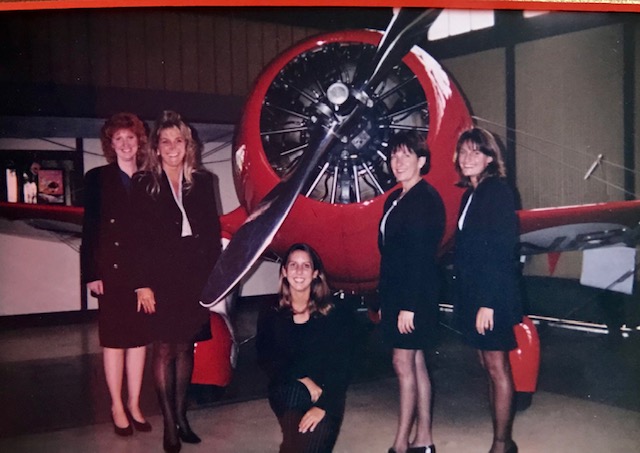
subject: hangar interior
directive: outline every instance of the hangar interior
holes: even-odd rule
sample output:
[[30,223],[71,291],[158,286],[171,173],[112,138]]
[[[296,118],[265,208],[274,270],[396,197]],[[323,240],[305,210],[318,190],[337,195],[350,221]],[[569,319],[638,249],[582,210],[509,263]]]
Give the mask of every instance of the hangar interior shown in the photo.
[[[5,168],[43,160],[52,169],[65,169],[68,187],[63,204],[78,204],[82,173],[103,163],[98,137],[102,121],[114,112],[131,110],[150,123],[164,108],[178,111],[197,128],[205,144],[205,166],[216,174],[220,190],[219,210],[224,214],[239,205],[231,175],[232,135],[253,84],[268,61],[296,42],[322,32],[350,28],[384,28],[392,15],[387,8],[186,8],[178,7],[1,12],[0,17],[0,124],[1,202],[7,199]],[[497,134],[506,153],[511,181],[518,188],[523,208],[528,209],[635,199],[640,143],[635,134],[640,130],[640,15],[629,13],[553,12],[525,19],[521,11],[495,11],[495,26],[421,44],[457,82],[469,105],[476,124]],[[72,232],[38,228],[31,223],[0,220],[0,325],[7,329],[4,345],[17,344],[21,330],[37,341],[53,341],[59,353],[48,357],[32,351],[20,360],[7,348],[4,363],[32,362],[0,372],[6,382],[31,378],[53,362],[60,367],[61,380],[67,377],[66,342],[79,342],[86,361],[77,382],[84,382],[86,369],[98,370],[96,335],[91,329],[97,303],[81,289],[79,274],[79,237]],[[530,257],[525,264],[531,309],[540,315],[559,318],[572,317],[606,330],[609,303],[621,307],[626,326],[640,326],[640,310],[636,295],[607,297],[578,283],[582,261],[581,252],[563,253],[552,267],[546,255]],[[585,399],[597,394],[598,402],[627,411],[615,419],[619,430],[636,419],[640,409],[638,356],[627,344],[623,353],[597,351],[602,360],[589,364],[592,339],[549,333],[549,337],[572,345],[585,369],[565,371],[587,386],[578,391],[558,378],[547,378],[543,388]],[[23,423],[5,421],[0,438],[55,430],[94,423],[107,423],[104,400],[75,417],[25,417]],[[247,307],[256,296],[274,293],[275,264],[265,260],[244,284],[239,307]],[[245,389],[265,384],[248,380],[235,382],[224,398],[240,402],[257,396]],[[76,401],[88,392],[99,400],[105,384],[98,380],[72,392],[72,383],[64,387]],[[238,322],[239,339],[250,341],[252,314],[243,314]],[[548,346],[547,370],[563,366],[564,354]],[[389,369],[377,362],[387,357],[374,354],[368,369],[375,376],[389,376]],[[624,448],[602,451],[631,451],[640,439],[620,433]],[[65,326],[69,338],[37,330],[42,326]],[[621,374],[603,388],[606,367],[619,367]],[[201,396],[200,406],[210,407],[212,395]],[[30,390],[26,382],[20,389],[44,399],[42,393]],[[152,395],[146,394],[146,405],[153,406]],[[11,397],[10,402],[17,407],[24,402]],[[199,422],[203,426],[209,422],[203,414]],[[253,358],[247,353],[241,367]],[[589,178],[584,175],[598,161]],[[26,441],[30,451],[40,451]],[[35,400],[26,406],[38,407]]]
[[[27,166],[35,156],[57,166],[70,166],[66,204],[81,204],[82,173],[102,163],[97,137],[101,121],[115,111],[132,110],[150,123],[162,109],[173,108],[199,128],[206,147],[205,165],[217,175],[220,186],[219,210],[226,214],[239,204],[231,178],[230,152],[234,126],[240,121],[244,102],[262,69],[270,60],[296,42],[325,31],[362,28],[384,29],[392,14],[388,8],[217,8],[143,8],[5,12],[0,17],[3,22],[0,79],[4,87],[1,94],[0,151],[5,169],[9,164]],[[522,11],[494,11],[494,26],[420,44],[449,72],[466,98],[476,124],[497,134],[505,150],[510,178],[519,191],[523,209],[527,209],[635,199],[637,158],[640,146],[634,132],[640,128],[636,107],[640,101],[640,33],[637,14],[619,13],[555,12],[526,18]],[[69,304],[85,298],[77,283],[77,240],[55,237],[45,247],[41,240],[50,233],[37,233],[39,242],[14,233],[28,227],[5,224],[1,237],[7,265],[16,255],[24,257],[13,273],[5,273],[6,283],[22,277],[32,280],[13,291],[1,290],[0,316],[95,308],[95,301]],[[528,257],[524,274],[577,280],[580,276],[582,253],[564,252],[551,266],[545,254]],[[272,293],[272,269],[267,262],[246,284],[245,296]],[[25,288],[32,288],[35,306],[14,306],[17,294],[25,296]],[[44,261],[50,247],[59,248],[56,264]],[[64,285],[55,298],[49,293],[63,281]],[[588,179],[583,176],[596,161],[597,165]],[[48,281],[46,269],[59,269]],[[3,173],[3,201],[7,197]],[[70,287],[74,297],[66,297]]]

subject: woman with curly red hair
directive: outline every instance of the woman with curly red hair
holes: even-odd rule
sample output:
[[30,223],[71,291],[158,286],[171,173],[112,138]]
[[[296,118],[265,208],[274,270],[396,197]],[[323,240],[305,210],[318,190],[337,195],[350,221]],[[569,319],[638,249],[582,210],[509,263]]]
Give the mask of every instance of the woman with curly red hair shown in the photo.
[[[147,135],[144,123],[133,113],[117,113],[106,121],[101,131],[102,150],[109,165],[91,169],[85,176],[85,192],[83,238],[81,251],[82,277],[89,291],[99,299],[99,337],[103,352],[104,371],[112,402],[111,413],[115,433],[121,436],[131,435],[133,431],[131,424],[139,431],[151,431],[151,426],[145,419],[139,407],[139,403],[146,353],[146,346],[150,341],[147,327],[149,321],[142,306],[137,303],[132,278],[135,262],[132,250],[131,223],[135,215],[131,203],[131,179],[146,155],[147,145]],[[122,400],[122,385],[126,368],[128,401],[126,407]]]

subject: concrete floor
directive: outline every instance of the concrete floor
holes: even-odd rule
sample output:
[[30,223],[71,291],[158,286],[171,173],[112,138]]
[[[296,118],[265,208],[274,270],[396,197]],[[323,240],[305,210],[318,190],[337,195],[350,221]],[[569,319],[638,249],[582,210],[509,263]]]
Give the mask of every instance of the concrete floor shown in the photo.
[[[141,453],[162,451],[162,424],[148,372],[145,377],[142,406],[154,428],[151,433],[136,433],[130,438],[116,438],[109,422],[109,403],[103,376],[95,323],[66,326],[38,327],[0,332],[0,402],[3,406],[0,418],[0,452],[38,452]],[[529,408],[517,414],[513,433],[522,453],[533,452],[640,452],[640,338],[632,336],[612,345],[604,335],[539,326],[542,348],[542,359],[538,389]],[[190,418],[194,431],[203,438],[202,445],[183,445],[183,452],[226,453],[277,452],[280,435],[278,425],[264,398],[266,381],[255,365],[254,347],[250,336],[255,310],[247,310],[240,314],[239,337],[244,341],[232,384],[227,389],[194,389]],[[462,345],[456,335],[445,329],[442,341],[431,359],[431,372],[436,391],[434,414],[434,436],[439,453],[487,452],[491,441],[491,424],[486,399],[484,378],[472,351]],[[335,452],[386,452],[392,441],[396,424],[397,388],[389,363],[388,352],[381,346],[375,329],[363,323],[362,344],[355,379],[349,390],[345,419]]]
[[[590,452],[627,453],[640,451],[640,413],[607,405],[545,392],[538,392],[531,407],[517,416],[514,433],[521,452]],[[212,408],[195,410],[190,413],[192,428],[204,439],[200,445],[185,445],[182,450],[186,453],[278,452],[279,429],[265,399],[242,402]],[[386,452],[393,438],[395,426],[396,387],[394,379],[389,378],[351,386],[344,425],[335,449],[336,453],[359,452]],[[137,433],[127,439],[114,436],[110,423],[93,425],[0,440],[0,452],[46,453],[66,452],[121,453],[161,452],[162,432],[158,428],[150,433]],[[459,395],[440,394],[435,407],[434,432],[438,453],[467,453],[486,452],[491,442],[491,423],[483,406],[465,402],[477,396],[463,392]],[[161,418],[156,415],[148,418],[156,428],[161,426]]]

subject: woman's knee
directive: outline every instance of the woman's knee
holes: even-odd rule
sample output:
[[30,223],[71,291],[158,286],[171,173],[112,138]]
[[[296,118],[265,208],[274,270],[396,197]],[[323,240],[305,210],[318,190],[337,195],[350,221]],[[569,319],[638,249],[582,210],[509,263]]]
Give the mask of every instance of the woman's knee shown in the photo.
[[411,350],[398,349],[394,349],[392,361],[394,369],[399,379],[413,377],[415,373],[415,351]]
[[175,349],[171,343],[157,342],[153,343],[152,356],[155,361],[161,360],[166,361],[175,358]]
[[292,381],[294,382],[283,383],[276,385],[269,389],[269,400],[272,408],[276,414],[291,410],[306,412],[312,405],[311,397],[306,387],[300,381]]
[[481,363],[487,373],[494,382],[498,382],[511,379],[511,371],[508,353],[504,351],[481,351]]

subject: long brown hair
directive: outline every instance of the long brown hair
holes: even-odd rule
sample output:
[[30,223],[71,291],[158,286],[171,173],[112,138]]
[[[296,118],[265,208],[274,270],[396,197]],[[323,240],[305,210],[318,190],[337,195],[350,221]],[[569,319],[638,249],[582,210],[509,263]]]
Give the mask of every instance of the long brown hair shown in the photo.
[[467,187],[471,186],[470,178],[463,175],[459,162],[459,156],[461,147],[466,143],[470,143],[473,148],[492,158],[492,162],[489,163],[478,179],[479,182],[488,177],[496,176],[502,178],[506,177],[506,170],[501,150],[494,137],[490,132],[482,128],[475,127],[462,133],[459,138],[456,147],[454,157],[455,168],[458,174],[459,179],[456,185],[463,187]]
[[290,288],[287,279],[283,274],[283,270],[287,266],[291,254],[296,251],[303,251],[307,253],[311,259],[314,272],[317,271],[317,275],[312,281],[310,290],[309,313],[312,314],[315,312],[325,315],[333,308],[333,303],[331,297],[331,292],[327,282],[324,266],[317,252],[309,245],[305,243],[296,243],[291,246],[286,253],[281,263],[280,269],[279,300],[279,306],[281,310],[292,310],[292,304]]

